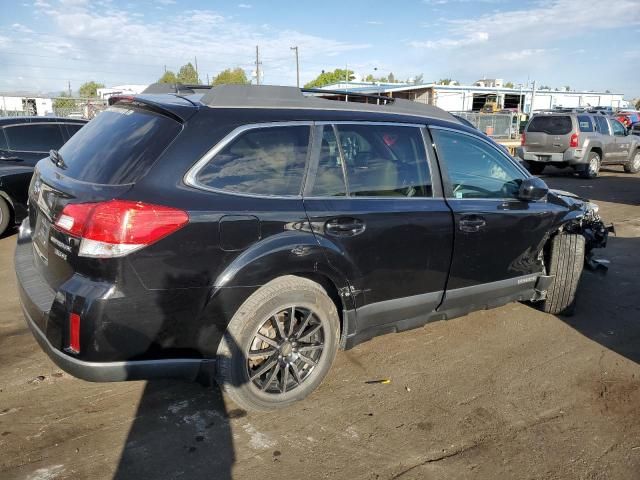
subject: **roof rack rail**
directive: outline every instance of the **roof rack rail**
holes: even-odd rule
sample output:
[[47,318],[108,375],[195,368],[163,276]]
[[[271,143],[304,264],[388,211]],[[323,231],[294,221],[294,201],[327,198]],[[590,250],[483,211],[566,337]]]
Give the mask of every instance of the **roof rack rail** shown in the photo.
[[142,93],[145,94],[155,94],[178,93],[184,93],[191,94],[196,93],[197,90],[209,90],[213,87],[210,85],[190,84],[174,83],[176,84],[164,83],[157,83],[149,85]]

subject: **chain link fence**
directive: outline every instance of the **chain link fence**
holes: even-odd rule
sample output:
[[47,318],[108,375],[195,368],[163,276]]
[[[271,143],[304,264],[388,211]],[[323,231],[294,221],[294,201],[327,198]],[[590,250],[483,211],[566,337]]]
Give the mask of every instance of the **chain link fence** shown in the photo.
[[507,139],[516,138],[519,134],[518,113],[498,113],[494,114],[474,112],[450,112],[466,119],[476,127],[476,128],[492,138]]
[[108,106],[107,100],[92,98],[68,97],[42,98],[20,98],[13,97],[9,102],[5,101],[0,102],[0,116],[9,117],[32,116],[53,116],[71,118],[79,118],[89,120],[93,118]]

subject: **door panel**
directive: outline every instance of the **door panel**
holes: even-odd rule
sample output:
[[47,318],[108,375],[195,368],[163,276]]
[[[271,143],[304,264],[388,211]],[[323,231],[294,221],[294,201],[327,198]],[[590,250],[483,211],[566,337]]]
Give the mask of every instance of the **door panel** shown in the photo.
[[[453,290],[492,284],[501,289],[505,288],[504,280],[515,279],[513,293],[532,288],[535,277],[520,279],[516,278],[541,273],[543,266],[537,256],[560,208],[544,201],[536,202],[525,202],[518,200],[517,194],[520,181],[527,176],[514,162],[488,141],[474,135],[445,129],[433,128],[432,133],[441,167],[447,183],[449,204],[454,214],[455,242],[446,298],[442,308],[448,308],[455,297]],[[491,297],[490,287],[485,293]]]
[[358,311],[357,330],[395,322],[433,311],[440,303],[448,274],[453,240],[451,212],[443,198],[432,198],[433,187],[421,133],[417,127],[370,124],[356,126],[340,125],[335,129],[328,125],[317,127],[309,176],[305,190],[304,205],[313,230],[320,244],[333,246],[352,267],[349,282]]

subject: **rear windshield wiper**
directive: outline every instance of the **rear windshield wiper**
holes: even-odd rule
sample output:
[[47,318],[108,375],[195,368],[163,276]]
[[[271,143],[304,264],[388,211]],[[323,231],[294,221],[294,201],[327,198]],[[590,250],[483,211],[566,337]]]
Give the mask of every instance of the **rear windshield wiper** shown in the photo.
[[66,169],[67,167],[61,155],[58,151],[59,150],[55,150],[51,149],[49,153],[50,160],[58,167],[62,169]]

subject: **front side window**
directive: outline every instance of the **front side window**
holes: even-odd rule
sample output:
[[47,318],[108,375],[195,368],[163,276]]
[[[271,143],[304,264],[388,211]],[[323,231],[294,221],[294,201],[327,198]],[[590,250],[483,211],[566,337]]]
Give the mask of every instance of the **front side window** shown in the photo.
[[520,183],[526,177],[519,169],[494,147],[483,141],[471,136],[445,130],[433,129],[432,133],[439,158],[446,168],[451,184],[453,197],[459,199],[475,198],[489,199],[517,198]]
[[414,197],[432,197],[432,187],[426,153],[420,128],[407,126],[360,124],[341,124],[337,126],[338,137],[345,166],[349,196]]
[[5,128],[9,149],[15,151],[40,152],[48,152],[52,149],[58,149],[63,145],[64,141],[61,130],[57,124],[35,124],[33,125],[25,124]]
[[614,136],[625,136],[626,134],[626,129],[619,121],[615,120],[611,120],[612,127]]
[[267,127],[251,129],[241,134],[214,156],[212,160],[196,174],[196,182],[205,186],[231,192],[275,196],[299,196],[306,162],[310,130],[310,126],[284,126],[282,127]]

